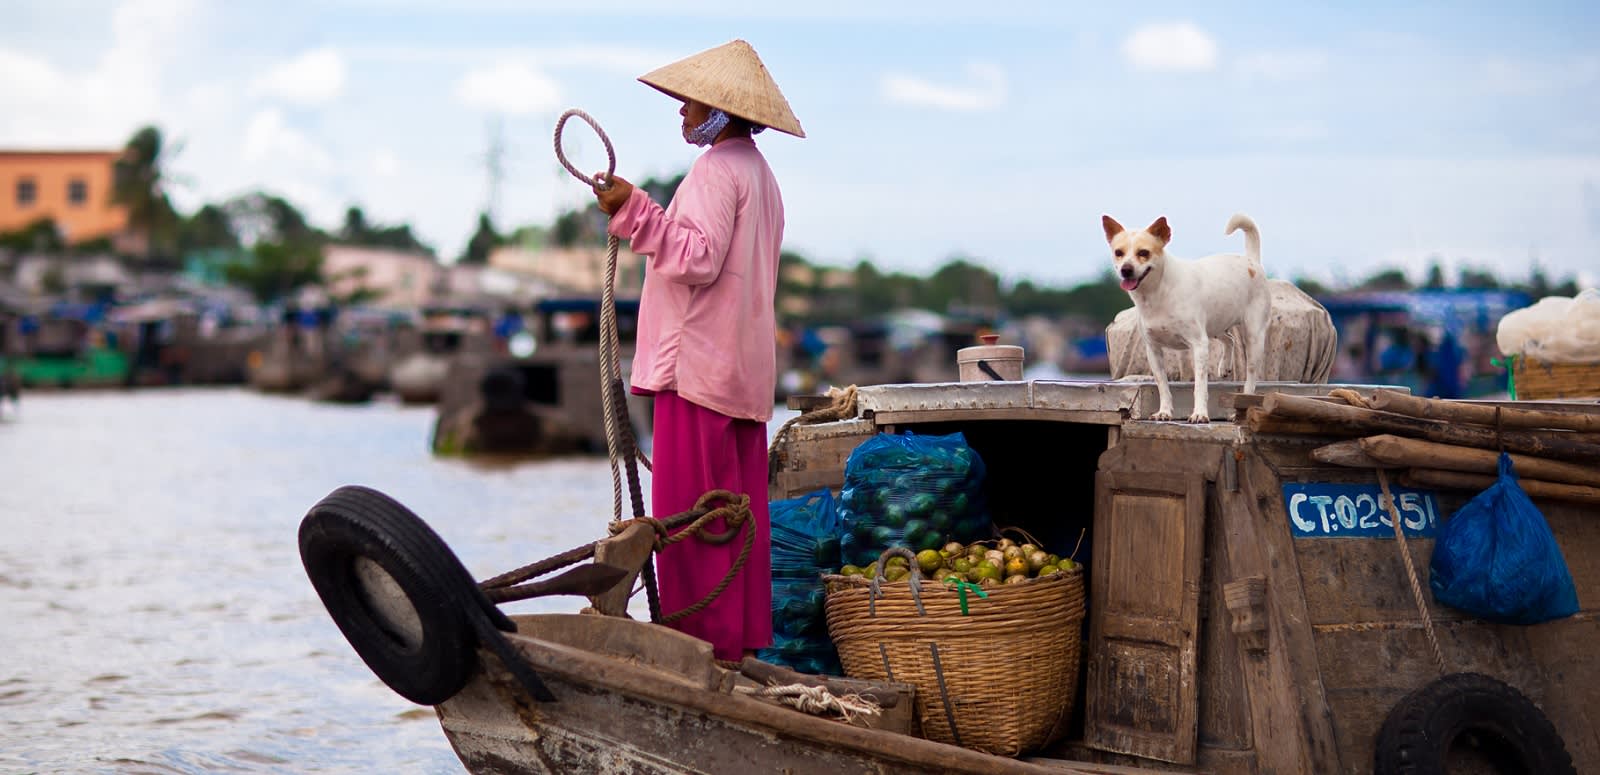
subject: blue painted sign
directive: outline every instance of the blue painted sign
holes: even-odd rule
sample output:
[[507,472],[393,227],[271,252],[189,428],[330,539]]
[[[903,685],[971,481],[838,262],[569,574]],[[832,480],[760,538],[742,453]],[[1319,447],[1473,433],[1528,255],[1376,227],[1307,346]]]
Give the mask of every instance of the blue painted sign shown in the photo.
[[[1283,492],[1292,534],[1296,537],[1394,537],[1393,522],[1389,511],[1383,507],[1381,488],[1375,484],[1284,483]],[[1433,537],[1439,525],[1439,509],[1433,492],[1391,486],[1407,537]]]

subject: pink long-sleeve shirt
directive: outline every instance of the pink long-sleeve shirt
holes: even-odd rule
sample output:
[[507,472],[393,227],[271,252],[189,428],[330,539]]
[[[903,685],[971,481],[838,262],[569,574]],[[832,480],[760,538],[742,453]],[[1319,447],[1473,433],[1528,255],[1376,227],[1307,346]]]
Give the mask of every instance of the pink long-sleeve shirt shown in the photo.
[[774,300],[784,221],[783,203],[775,176],[752,140],[734,137],[715,144],[696,160],[665,210],[638,187],[609,221],[609,233],[631,241],[631,250],[647,258],[630,382],[634,388],[651,391],[673,390],[689,401],[731,417],[765,422],[772,417],[776,383],[776,330]]

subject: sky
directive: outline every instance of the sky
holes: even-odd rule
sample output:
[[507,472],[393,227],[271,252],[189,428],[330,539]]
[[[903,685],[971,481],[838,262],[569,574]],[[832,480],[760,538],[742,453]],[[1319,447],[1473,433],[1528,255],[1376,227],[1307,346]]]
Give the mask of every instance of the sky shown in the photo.
[[[1179,258],[1243,250],[1241,235],[1222,235],[1230,214],[1244,211],[1259,224],[1268,274],[1345,284],[1392,266],[1420,280],[1431,261],[1524,279],[1533,264],[1592,288],[1600,279],[1600,4],[1589,2],[1135,3],[859,0],[643,2],[639,0],[237,0],[0,0],[0,148],[117,148],[141,125],[156,124],[181,147],[171,166],[175,200],[185,211],[259,188],[289,198],[321,226],[335,229],[352,203],[380,224],[407,222],[446,259],[458,255],[490,199],[489,151],[497,134],[503,149],[493,213],[500,228],[546,223],[591,195],[556,163],[551,137],[557,116],[570,107],[592,114],[614,143],[618,174],[633,181],[685,172],[700,151],[681,140],[676,102],[634,79],[653,68],[740,37],[757,50],[806,130],[806,140],[768,131],[756,139],[780,180],[787,212],[786,247],[816,263],[926,273],[959,256],[991,268],[1004,279],[1062,286],[1092,279],[1111,264],[1100,215],[1134,226],[1167,216]],[[604,148],[586,125],[568,123],[567,152],[583,170],[604,169]]]

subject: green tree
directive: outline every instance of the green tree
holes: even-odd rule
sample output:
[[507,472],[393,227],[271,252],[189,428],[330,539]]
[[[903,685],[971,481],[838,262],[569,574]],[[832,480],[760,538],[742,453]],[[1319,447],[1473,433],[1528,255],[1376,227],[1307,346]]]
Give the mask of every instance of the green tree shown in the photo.
[[1502,287],[1498,278],[1491,270],[1463,267],[1459,274],[1458,287],[1465,289],[1482,289],[1493,290]]
[[56,253],[64,249],[65,244],[57,224],[52,218],[44,217],[31,222],[17,231],[0,232],[0,248],[21,252]]
[[278,196],[260,191],[256,191],[230,199],[221,207],[244,244],[253,244],[257,242],[312,243],[320,244],[327,241],[329,236],[310,225],[303,213],[290,202]]
[[1437,290],[1446,288],[1446,283],[1443,270],[1439,260],[1436,258],[1431,261],[1428,271],[1426,280],[1423,287],[1427,289]]
[[169,254],[175,246],[179,218],[166,192],[167,174],[165,167],[179,150],[165,143],[161,131],[153,126],[147,126],[136,131],[113,166],[112,202],[126,208],[130,228],[144,235],[146,244],[145,257]]
[[266,304],[278,301],[305,287],[322,284],[322,259],[321,246],[313,242],[260,241],[252,247],[248,260],[227,266],[225,272],[228,280],[246,289],[258,302]]
[[177,243],[180,251],[215,249],[235,249],[240,247],[240,241],[227,212],[217,205],[205,204],[191,216],[181,219],[177,232]]
[[351,205],[346,212],[343,224],[338,234],[340,240],[354,244],[365,244],[371,236],[371,230],[361,207]]
[[476,230],[469,240],[463,253],[460,258],[461,264],[474,265],[487,265],[490,252],[504,242],[496,230],[488,213],[483,211],[479,217]]
[[1386,268],[1376,272],[1364,280],[1356,287],[1360,290],[1375,291],[1404,291],[1412,289],[1412,285],[1402,270],[1393,268]]

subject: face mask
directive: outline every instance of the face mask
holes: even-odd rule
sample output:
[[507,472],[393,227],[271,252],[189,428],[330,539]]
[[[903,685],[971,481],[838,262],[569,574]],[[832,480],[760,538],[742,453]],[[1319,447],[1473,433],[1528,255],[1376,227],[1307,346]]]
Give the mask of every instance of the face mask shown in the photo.
[[690,131],[687,137],[688,141],[698,146],[706,146],[711,144],[726,127],[730,120],[729,115],[720,109],[712,108],[709,117],[701,124]]

